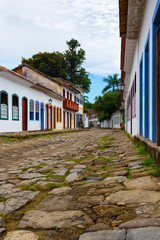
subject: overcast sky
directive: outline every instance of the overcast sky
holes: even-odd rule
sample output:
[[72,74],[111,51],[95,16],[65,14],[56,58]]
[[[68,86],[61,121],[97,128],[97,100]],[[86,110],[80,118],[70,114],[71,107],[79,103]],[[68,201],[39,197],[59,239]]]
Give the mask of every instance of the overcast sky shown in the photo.
[[63,52],[67,49],[66,42],[73,38],[77,39],[80,43],[82,48],[86,51],[86,60],[84,66],[91,75],[92,82],[93,82],[90,94],[89,95],[90,100],[93,101],[94,97],[100,94],[102,89],[105,85],[102,81],[103,77],[116,72],[119,73],[120,50],[119,28],[118,9],[118,0],[0,0],[0,54],[0,64],[11,69],[15,67],[21,63],[21,57],[29,58],[35,53],[47,51],[49,52],[58,51]]

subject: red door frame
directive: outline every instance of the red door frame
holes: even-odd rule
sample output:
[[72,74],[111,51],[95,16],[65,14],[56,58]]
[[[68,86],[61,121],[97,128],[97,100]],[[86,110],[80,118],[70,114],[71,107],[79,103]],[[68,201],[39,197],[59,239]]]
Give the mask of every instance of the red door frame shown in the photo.
[[72,127],[72,113],[70,113],[70,130]]
[[28,102],[26,97],[23,97],[22,100],[22,130],[25,131],[27,130],[28,125],[27,122],[28,124],[27,118],[28,120],[28,113],[27,115],[28,111],[27,104],[28,106],[27,102]]
[[46,129],[49,129],[49,106],[50,105],[46,104]]
[[63,111],[63,129],[65,129],[65,111]]
[[132,133],[132,116],[133,106],[132,101],[133,103],[133,87],[131,87],[131,135]]
[[50,119],[50,128],[53,129],[53,112],[52,108],[53,110],[52,105],[49,106],[50,112],[50,117],[49,115]]
[[159,50],[160,46],[159,47],[160,43],[160,26],[159,26],[157,31],[156,38],[156,106],[157,120],[156,118],[157,124],[156,122],[157,126],[157,146],[160,146],[160,88],[159,90],[160,84],[160,66],[159,68],[160,64],[160,52],[159,54],[160,48]]

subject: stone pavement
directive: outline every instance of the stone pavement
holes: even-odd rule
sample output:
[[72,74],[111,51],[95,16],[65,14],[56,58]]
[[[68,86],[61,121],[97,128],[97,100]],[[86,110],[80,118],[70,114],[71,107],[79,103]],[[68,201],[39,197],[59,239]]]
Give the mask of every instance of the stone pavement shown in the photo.
[[119,130],[101,129],[92,129],[89,131],[84,131],[73,133],[64,133],[59,135],[26,140],[21,142],[12,142],[2,141],[0,147],[1,156],[0,181],[0,231],[1,235],[0,239],[7,240],[99,240],[152,240],[156,240],[160,239],[160,178],[151,176],[152,166],[140,165],[148,157],[139,155],[138,150],[125,133]]

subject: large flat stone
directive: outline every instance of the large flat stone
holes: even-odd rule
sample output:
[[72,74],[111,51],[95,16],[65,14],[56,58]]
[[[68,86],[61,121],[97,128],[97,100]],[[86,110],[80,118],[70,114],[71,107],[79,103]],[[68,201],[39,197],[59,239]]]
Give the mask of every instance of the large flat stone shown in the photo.
[[54,189],[48,193],[51,193],[49,194],[57,195],[61,195],[69,193],[72,189],[71,187],[62,187]]
[[159,240],[160,238],[160,228],[158,227],[148,227],[146,228],[142,228],[132,229],[128,230],[127,235],[127,236],[126,240]]
[[129,204],[134,203],[155,203],[159,201],[160,197],[160,192],[151,191],[143,190],[129,190],[127,191],[123,191],[117,192],[114,194],[109,195],[106,199],[108,201],[117,204],[115,203],[121,202],[125,202]]
[[79,239],[80,240],[125,240],[125,231],[123,230],[103,230],[101,231],[93,232],[82,234]]
[[54,196],[48,196],[50,197],[45,197],[41,202],[35,209],[46,211],[64,210],[66,210],[68,208],[73,197],[71,196],[58,196],[52,197]]
[[64,176],[66,174],[67,170],[68,169],[62,168],[58,169],[56,169],[51,173],[54,175]]
[[134,179],[127,179],[124,183],[125,186],[129,189],[145,190],[156,190],[160,189],[160,185],[159,187],[158,185],[151,176],[144,176],[146,177],[142,177]]
[[108,177],[103,180],[106,181],[111,182],[109,181],[114,180],[120,182],[124,182],[126,179],[126,177],[122,176],[116,176],[112,177]]
[[66,177],[65,181],[66,179],[66,182],[71,182],[78,179],[78,175],[77,172],[73,172],[75,173],[71,173]]
[[24,206],[27,202],[27,200],[25,199],[16,198],[12,198],[4,202],[0,202],[0,212],[4,214],[7,214],[19,209],[20,207]]
[[0,197],[3,197],[8,198],[12,196],[16,193],[21,191],[21,189],[17,188],[12,184],[6,184],[1,186],[0,187]]
[[6,240],[38,240],[39,238],[38,236],[33,233],[29,231],[20,230],[18,231],[14,231],[7,233],[7,236],[3,239]]
[[19,228],[24,229],[24,228],[41,229],[53,229],[57,227],[60,228],[69,228],[73,226],[85,224],[89,225],[94,223],[93,222],[92,219],[91,219],[85,214],[81,211],[59,211],[49,212],[34,210],[27,212],[22,219],[19,225]]
[[19,177],[19,179],[27,180],[28,179],[40,178],[44,176],[43,175],[39,173],[24,173],[26,174],[21,174]]
[[146,227],[153,226],[157,227],[155,226],[160,226],[160,218],[146,218],[142,219],[137,219],[126,222],[120,225],[119,226],[120,229],[126,229],[137,228]]
[[76,165],[72,168],[75,169],[85,169],[86,167],[86,165]]

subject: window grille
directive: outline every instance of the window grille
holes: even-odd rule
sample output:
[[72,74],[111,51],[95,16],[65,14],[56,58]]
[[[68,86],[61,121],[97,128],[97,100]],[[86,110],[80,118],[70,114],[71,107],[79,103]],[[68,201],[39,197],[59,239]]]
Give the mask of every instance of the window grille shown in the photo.
[[34,120],[34,101],[32,100],[30,100],[30,120]]
[[19,104],[18,99],[19,101],[18,96],[13,95],[12,100],[12,119],[15,120],[19,120]]
[[1,92],[0,96],[1,104],[0,111],[1,109],[0,114],[0,118],[6,120],[8,119],[8,94],[4,92]]
[[36,102],[36,120],[39,121],[39,102]]

